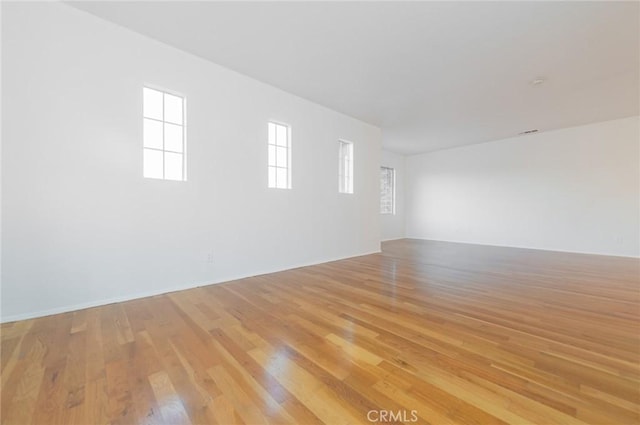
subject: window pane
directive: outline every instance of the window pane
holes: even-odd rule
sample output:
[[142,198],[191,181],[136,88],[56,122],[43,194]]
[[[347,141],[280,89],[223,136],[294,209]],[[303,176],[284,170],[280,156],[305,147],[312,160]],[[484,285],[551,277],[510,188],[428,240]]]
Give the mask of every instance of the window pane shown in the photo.
[[290,153],[289,148],[289,129],[287,126],[269,122],[268,125],[268,149],[269,187],[284,188],[290,188],[289,179],[289,168],[290,164],[289,157]]
[[353,193],[353,143],[343,141],[339,141],[339,193]]
[[271,144],[276,144],[276,125],[273,123],[269,123],[268,126],[268,143]]
[[268,187],[271,188],[275,188],[276,186],[276,169],[273,167],[268,167]]
[[268,165],[271,166],[275,166],[276,164],[276,147],[272,145],[268,145]]
[[162,123],[154,120],[144,119],[143,138],[144,143],[144,147],[150,148],[163,149],[163,142]]
[[277,145],[282,146],[288,146],[287,141],[287,136],[288,130],[287,126],[277,125]]
[[162,106],[163,104],[163,93],[155,90],[144,87],[143,92],[143,111],[144,117],[152,118],[162,120],[163,118]]
[[183,165],[182,160],[182,154],[178,154],[169,152],[165,152],[165,173],[164,178],[170,180],[183,180],[183,176],[182,169]]
[[164,93],[164,120],[170,122],[178,124],[183,124],[183,99],[180,97]]
[[395,214],[395,207],[394,184],[395,170],[391,168],[381,167],[381,214]]
[[183,127],[181,126],[165,123],[164,128],[165,133],[164,136],[164,149],[169,151],[182,152],[183,150],[183,145],[182,141],[183,135]]
[[287,169],[277,168],[276,171],[276,178],[277,188],[288,188],[287,173]]
[[143,156],[143,173],[144,177],[149,178],[156,178],[163,179],[163,153],[160,151],[152,150],[148,149],[144,149]]
[[277,161],[276,165],[280,167],[288,167],[287,153],[287,149],[283,147],[277,147]]
[[184,134],[185,124],[184,98],[147,87],[143,87],[143,175],[146,177],[185,181],[185,159],[184,155],[186,142]]

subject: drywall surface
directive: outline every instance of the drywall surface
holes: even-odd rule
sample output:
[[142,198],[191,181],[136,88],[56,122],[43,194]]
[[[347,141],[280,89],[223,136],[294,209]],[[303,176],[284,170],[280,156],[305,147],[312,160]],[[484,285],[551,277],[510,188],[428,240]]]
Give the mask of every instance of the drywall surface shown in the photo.
[[640,117],[621,119],[407,157],[407,236],[414,238],[625,256],[640,256],[640,149]]
[[405,156],[384,150],[382,152],[381,165],[395,169],[395,214],[391,215],[387,214],[381,214],[381,236],[382,240],[390,240],[404,238],[405,234]]
[[[42,315],[379,251],[379,175],[381,136],[379,129],[198,58],[60,3],[2,3],[2,220],[2,321]],[[142,178],[142,90],[145,83],[187,96],[187,182],[176,182]],[[292,127],[292,190],[267,189],[267,121],[284,122]],[[355,193],[349,196],[338,194],[338,138],[355,142]]]

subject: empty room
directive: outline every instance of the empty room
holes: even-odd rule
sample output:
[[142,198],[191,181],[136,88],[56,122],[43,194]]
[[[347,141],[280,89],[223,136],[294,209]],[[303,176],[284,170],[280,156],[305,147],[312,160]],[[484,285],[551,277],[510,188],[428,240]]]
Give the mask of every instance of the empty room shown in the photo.
[[225,424],[640,425],[640,2],[216,1],[1,1],[0,425]]

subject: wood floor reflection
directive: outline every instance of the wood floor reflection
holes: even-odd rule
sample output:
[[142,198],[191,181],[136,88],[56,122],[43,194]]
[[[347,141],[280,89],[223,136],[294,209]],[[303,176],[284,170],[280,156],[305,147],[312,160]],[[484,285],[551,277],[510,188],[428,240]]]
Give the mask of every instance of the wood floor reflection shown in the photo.
[[381,253],[48,317],[2,324],[2,424],[310,424],[383,423],[403,422],[442,424],[638,424],[640,420],[640,262],[634,259],[409,240],[385,242]]

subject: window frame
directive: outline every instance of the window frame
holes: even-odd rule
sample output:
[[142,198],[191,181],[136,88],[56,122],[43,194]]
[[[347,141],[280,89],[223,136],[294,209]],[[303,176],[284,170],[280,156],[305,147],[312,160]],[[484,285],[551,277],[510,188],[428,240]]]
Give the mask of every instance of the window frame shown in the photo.
[[[183,182],[187,182],[187,100],[185,95],[178,92],[150,84],[144,84],[142,92],[142,129],[143,135],[142,139],[143,161],[143,165],[142,170],[143,178],[157,180]],[[144,159],[146,149],[162,153],[162,177],[151,177],[145,176]],[[145,103],[144,98],[146,89],[157,92],[162,94],[162,119],[146,116],[145,111]],[[162,148],[158,148],[145,146],[145,120],[161,123],[162,127]],[[165,116],[165,96],[168,95],[181,99],[182,109],[182,123],[178,124],[172,121],[168,121]],[[171,150],[165,148],[166,141],[165,132],[165,124],[181,127],[182,141],[182,152]],[[182,173],[181,179],[166,178],[165,153],[168,153],[181,155]]]
[[[343,139],[338,139],[338,192],[341,194],[354,194],[354,164],[355,148],[354,143]],[[348,147],[346,151],[343,148]]]
[[[395,168],[391,167],[384,166],[380,166],[380,179],[381,184],[380,197],[380,215],[396,215],[396,172]],[[383,170],[392,171],[388,174],[391,176],[391,181],[389,185],[391,192],[390,200],[391,206],[390,211],[383,210],[383,206],[382,175]]]
[[[267,127],[267,189],[281,189],[288,190],[292,189],[292,129],[290,125],[276,120],[269,120]],[[286,146],[283,146],[286,150],[286,168],[278,165],[277,156],[278,148],[284,148],[277,141],[278,127],[286,128]],[[284,169],[286,172],[286,183],[284,187],[278,185],[278,169]],[[274,186],[271,185],[270,175],[271,169],[274,169]],[[274,132],[275,140],[272,141],[270,137],[272,124],[274,127]],[[272,166],[272,158],[270,152],[270,147],[273,147],[274,155]]]

